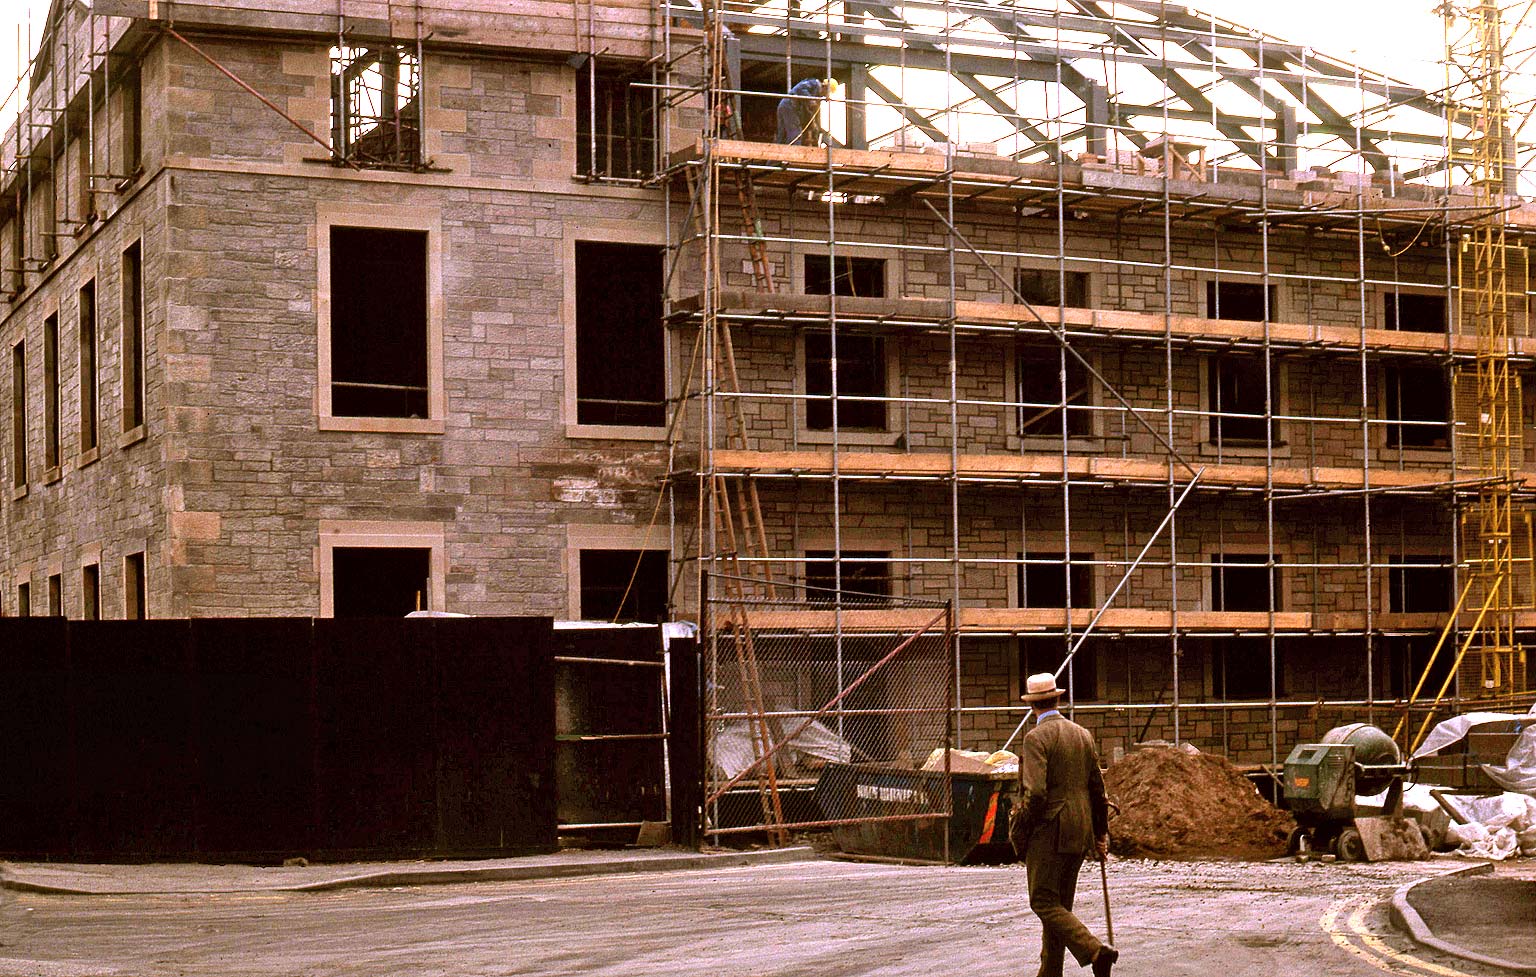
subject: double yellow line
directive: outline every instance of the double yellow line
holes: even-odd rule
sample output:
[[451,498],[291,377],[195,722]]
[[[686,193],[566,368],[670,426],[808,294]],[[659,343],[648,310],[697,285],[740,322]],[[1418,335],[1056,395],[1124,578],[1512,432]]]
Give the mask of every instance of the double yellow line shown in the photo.
[[1391,947],[1368,929],[1364,919],[1382,900],[1373,897],[1357,895],[1334,901],[1319,919],[1320,927],[1337,946],[1378,970],[1404,977],[1474,977],[1462,971],[1419,958]]

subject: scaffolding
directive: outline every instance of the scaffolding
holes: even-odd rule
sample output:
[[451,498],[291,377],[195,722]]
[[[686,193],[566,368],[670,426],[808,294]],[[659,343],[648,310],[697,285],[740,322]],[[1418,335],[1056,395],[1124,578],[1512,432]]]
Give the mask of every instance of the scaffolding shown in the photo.
[[[1020,673],[1064,666],[1074,714],[1096,730],[1108,754],[1153,737],[1185,741],[1272,769],[1295,742],[1347,721],[1427,721],[1452,709],[1530,704],[1520,635],[1535,626],[1527,505],[1533,485],[1515,408],[1489,411],[1490,396],[1518,405],[1519,374],[1534,364],[1523,244],[1536,229],[1517,126],[1467,120],[1464,94],[1414,85],[1182,7],[1072,0],[803,3],[665,2],[653,89],[661,114],[657,183],[671,188],[668,320],[680,350],[697,349],[698,366],[679,371],[670,495],[678,550],[677,613],[691,617],[720,573],[845,589],[850,567],[883,553],[889,598],[944,598],[956,608],[956,704],[961,745],[993,749],[1017,722]],[[768,121],[792,84],[811,77],[841,81],[839,94],[819,101],[821,145],[775,145]],[[725,545],[716,530],[722,479],[756,499],[762,546],[750,555]],[[1459,647],[1474,633],[1490,633],[1443,701],[1413,701],[1446,674],[1430,653],[1442,631]],[[839,600],[836,629],[899,624],[896,610]],[[1510,269],[1501,283],[1476,270],[1479,253]],[[1503,583],[1466,595],[1490,565]],[[1486,595],[1496,632],[1474,618]]]

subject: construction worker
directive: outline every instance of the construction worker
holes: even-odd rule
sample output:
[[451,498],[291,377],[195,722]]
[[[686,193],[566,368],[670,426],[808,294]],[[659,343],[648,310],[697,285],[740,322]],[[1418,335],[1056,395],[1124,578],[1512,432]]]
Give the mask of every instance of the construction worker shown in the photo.
[[1080,966],[1091,966],[1094,977],[1108,976],[1119,955],[1115,948],[1098,940],[1071,911],[1080,868],[1090,851],[1102,860],[1108,853],[1108,805],[1092,734],[1064,716],[1056,709],[1063,694],[1051,672],[1029,675],[1023,700],[1029,703],[1036,723],[1023,740],[1020,758],[1018,809],[1010,826],[1010,839],[1026,866],[1030,907],[1043,923],[1040,977],[1061,977],[1065,951],[1069,950]]
[[801,145],[820,145],[823,132],[820,125],[820,100],[831,96],[837,91],[838,83],[832,78],[809,78],[799,82],[790,89],[787,97],[780,100],[777,109],[777,129],[775,142],[782,144]]

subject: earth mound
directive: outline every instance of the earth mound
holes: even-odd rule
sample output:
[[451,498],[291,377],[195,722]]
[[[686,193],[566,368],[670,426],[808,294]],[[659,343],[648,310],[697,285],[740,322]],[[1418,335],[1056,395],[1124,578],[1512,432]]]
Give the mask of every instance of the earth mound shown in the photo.
[[1105,774],[1106,791],[1122,812],[1110,823],[1111,849],[1117,855],[1146,858],[1259,860],[1285,855],[1287,838],[1295,825],[1292,815],[1269,804],[1246,777],[1224,758],[1183,749],[1155,747],[1139,750],[1111,766]]

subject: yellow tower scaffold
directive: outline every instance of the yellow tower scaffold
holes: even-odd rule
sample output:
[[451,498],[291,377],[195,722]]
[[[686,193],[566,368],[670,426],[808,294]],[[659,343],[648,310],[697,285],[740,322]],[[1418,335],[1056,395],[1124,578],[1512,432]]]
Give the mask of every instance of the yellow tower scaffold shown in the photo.
[[[1464,174],[1472,197],[1471,219],[1464,228],[1458,251],[1459,331],[1478,337],[1475,368],[1461,368],[1457,374],[1458,420],[1473,437],[1465,461],[1476,473],[1476,495],[1461,502],[1461,531],[1464,579],[1461,595],[1412,699],[1417,700],[1450,635],[1471,615],[1452,669],[1448,670],[1433,703],[1438,705],[1458,678],[1460,698],[1492,706],[1515,704],[1528,694],[1526,651],[1516,636],[1517,612],[1533,607],[1531,511],[1516,498],[1516,477],[1523,445],[1521,383],[1509,360],[1511,323],[1526,323],[1528,248],[1506,241],[1506,209],[1518,203],[1514,132],[1506,89],[1504,5],[1496,0],[1445,3],[1438,8],[1446,21],[1448,147],[1451,183]],[[1421,741],[1436,712],[1429,709],[1411,745]]]

